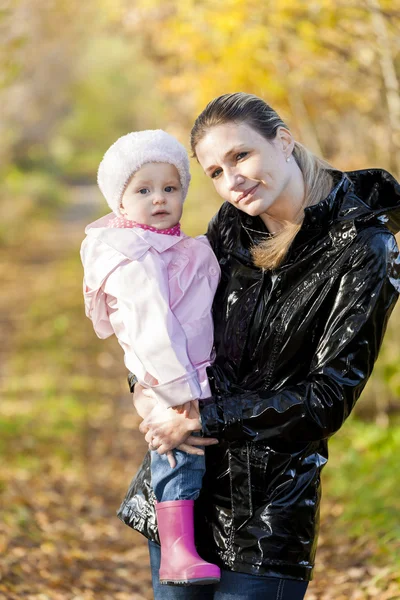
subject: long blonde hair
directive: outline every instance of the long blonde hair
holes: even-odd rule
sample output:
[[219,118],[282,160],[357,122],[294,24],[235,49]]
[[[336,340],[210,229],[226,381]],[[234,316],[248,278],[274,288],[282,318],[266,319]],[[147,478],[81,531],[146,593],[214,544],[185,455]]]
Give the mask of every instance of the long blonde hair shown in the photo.
[[[305,197],[303,205],[295,223],[284,222],[281,230],[273,236],[252,247],[251,252],[255,265],[264,269],[276,269],[283,261],[291,245],[301,226],[304,216],[303,208],[316,204],[328,195],[333,185],[333,179],[329,171],[332,167],[326,162],[316,156],[299,142],[295,142],[293,156],[302,173],[305,187]],[[276,112],[262,99],[254,95],[239,92],[220,96],[211,101],[197,118],[193,126],[190,139],[193,156],[197,158],[196,153],[196,146],[211,127],[232,122],[247,124],[269,141],[275,139],[278,127],[288,128]]]

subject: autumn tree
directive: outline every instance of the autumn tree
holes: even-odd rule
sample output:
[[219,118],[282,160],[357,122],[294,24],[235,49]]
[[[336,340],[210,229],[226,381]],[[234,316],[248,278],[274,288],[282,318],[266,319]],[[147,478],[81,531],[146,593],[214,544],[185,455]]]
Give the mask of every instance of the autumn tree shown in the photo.
[[230,91],[242,90],[260,95],[278,109],[303,142],[329,159],[336,159],[348,168],[367,163],[380,163],[398,172],[396,157],[400,142],[398,134],[399,99],[396,66],[399,50],[400,5],[398,0],[369,0],[363,3],[347,3],[336,0],[301,2],[290,0],[260,2],[253,0],[223,0],[216,5],[210,0],[140,0],[134,4],[122,2],[124,16],[122,25],[126,36],[140,36],[144,52],[157,64],[160,77],[158,84],[175,111],[175,117],[188,128],[195,115],[213,96]]

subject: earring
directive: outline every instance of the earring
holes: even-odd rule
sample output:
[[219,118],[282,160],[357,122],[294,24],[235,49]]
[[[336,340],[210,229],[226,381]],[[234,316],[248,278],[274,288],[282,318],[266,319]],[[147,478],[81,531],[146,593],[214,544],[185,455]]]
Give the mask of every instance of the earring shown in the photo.
[[287,157],[286,160],[286,162],[290,162],[291,158],[290,160],[290,157]]

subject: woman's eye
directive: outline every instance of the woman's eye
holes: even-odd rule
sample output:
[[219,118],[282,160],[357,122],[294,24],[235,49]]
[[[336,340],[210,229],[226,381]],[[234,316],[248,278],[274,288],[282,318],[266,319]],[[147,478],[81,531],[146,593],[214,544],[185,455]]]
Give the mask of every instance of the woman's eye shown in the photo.
[[220,169],[216,169],[211,175],[211,177],[212,179],[218,177],[218,175],[223,171]]
[[236,155],[236,159],[239,160],[244,157],[249,153],[247,152],[242,152]]
[[146,188],[141,188],[139,191],[140,194],[145,195],[148,191],[148,189]]

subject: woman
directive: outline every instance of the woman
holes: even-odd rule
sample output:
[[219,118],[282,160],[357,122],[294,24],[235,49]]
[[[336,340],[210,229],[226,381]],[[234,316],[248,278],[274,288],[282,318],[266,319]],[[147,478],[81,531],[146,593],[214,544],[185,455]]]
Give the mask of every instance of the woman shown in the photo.
[[[153,411],[140,425],[148,443],[161,454],[184,443],[186,448],[197,441],[189,434],[200,427],[204,436],[218,438],[220,444],[206,448],[207,471],[197,506],[196,542],[202,558],[219,563],[222,572],[220,585],[188,589],[156,586],[158,551],[156,526],[146,458],[121,507],[120,519],[149,537],[156,598],[269,599],[297,600],[303,598],[313,570],[317,541],[320,495],[320,473],[328,458],[328,438],[341,427],[369,378],[380,348],[387,322],[400,292],[400,258],[394,235],[400,228],[400,187],[390,174],[379,169],[344,173],[336,171],[295,142],[289,130],[273,109],[256,96],[239,93],[216,97],[197,118],[190,137],[193,153],[225,202],[211,222],[207,233],[223,272],[214,303],[216,363],[208,370],[213,396],[199,403],[200,420],[193,409],[189,417],[174,415],[167,424]],[[137,387],[133,401],[143,416],[143,393]]]

